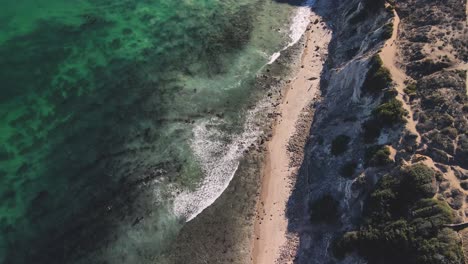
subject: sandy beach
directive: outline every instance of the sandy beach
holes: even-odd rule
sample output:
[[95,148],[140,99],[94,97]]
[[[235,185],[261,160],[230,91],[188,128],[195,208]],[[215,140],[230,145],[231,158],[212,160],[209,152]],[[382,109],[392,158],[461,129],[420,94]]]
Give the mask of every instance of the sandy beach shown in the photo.
[[320,17],[312,13],[309,26],[305,34],[304,48],[299,67],[290,82],[286,87],[282,101],[276,110],[279,114],[273,129],[272,137],[267,146],[265,162],[262,173],[261,191],[257,206],[253,240],[252,261],[259,264],[286,263],[292,263],[294,256],[297,239],[294,234],[287,234],[288,221],[285,215],[286,204],[290,196],[297,172],[302,160],[304,144],[309,133],[309,129],[313,114],[311,104],[319,95],[320,76],[327,53],[328,44],[331,38],[331,32],[325,25]]

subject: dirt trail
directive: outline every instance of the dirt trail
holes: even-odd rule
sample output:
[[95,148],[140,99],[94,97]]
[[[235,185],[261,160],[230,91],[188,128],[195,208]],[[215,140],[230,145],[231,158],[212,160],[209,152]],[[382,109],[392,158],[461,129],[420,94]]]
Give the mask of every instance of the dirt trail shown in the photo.
[[[411,81],[410,77],[406,75],[404,71],[397,65],[398,49],[397,41],[400,19],[396,11],[394,11],[393,31],[392,36],[389,40],[387,40],[380,54],[382,60],[385,67],[389,70],[396,85],[395,87],[398,92],[397,99],[401,101],[405,110],[407,110],[409,114],[407,120],[406,128],[413,134],[417,135],[417,144],[421,145],[421,136],[416,127],[416,123],[413,118],[413,112],[405,97],[404,89],[406,86],[404,81]],[[451,190],[455,189],[467,196],[468,192],[461,187],[460,183],[460,179],[457,178],[452,168],[447,166],[447,171],[443,174],[445,179],[448,183]],[[464,255],[467,256],[468,250],[468,228],[459,232],[462,239]],[[424,164],[438,171],[440,171],[436,165],[430,157],[425,156]],[[468,64],[464,64],[462,65],[457,65],[455,69],[468,70]],[[459,211],[464,211],[468,209],[468,205],[466,201],[463,201],[463,204]],[[463,213],[462,221],[466,221],[467,219]],[[468,73],[467,75],[467,95],[468,93]],[[468,264],[468,258],[464,263]],[[467,6],[467,14],[468,12],[468,4]]]
[[[331,38],[331,33],[328,29],[324,29],[324,23],[310,25],[310,29],[305,33],[307,38],[301,61],[301,67],[295,77],[288,86],[282,102],[278,107],[279,117],[274,127],[272,137],[267,146],[266,160],[263,173],[260,198],[257,208],[257,213],[254,228],[255,237],[253,242],[252,261],[257,264],[292,263],[296,247],[293,235],[287,233],[288,220],[285,215],[286,204],[291,194],[293,182],[298,169],[291,166],[292,154],[288,149],[289,143],[294,140],[297,132],[296,126],[302,121],[305,109],[309,108],[318,91],[320,80],[320,76],[327,51],[328,44]],[[316,15],[312,15],[310,20],[322,19]],[[299,151],[304,151],[302,146]]]
[[416,141],[418,145],[421,143],[421,137],[419,133],[416,128],[416,123],[413,118],[413,112],[411,108],[404,98],[405,95],[404,90],[405,86],[406,88],[405,81],[410,79],[410,77],[406,75],[404,71],[397,65],[397,60],[396,60],[398,52],[397,40],[400,21],[398,14],[394,10],[393,32],[391,38],[387,40],[380,54],[382,60],[385,67],[390,71],[392,78],[396,85],[395,87],[398,92],[397,99],[403,103],[403,107],[409,114],[407,120],[406,128],[413,134],[417,135]]
[[[441,195],[445,196],[445,199],[449,199],[444,195],[448,192],[450,192],[453,190],[457,190],[462,193],[466,196],[468,196],[468,191],[461,187],[461,182],[459,178],[455,174],[455,170],[464,170],[457,166],[447,166],[443,164],[435,162],[429,157],[421,154],[417,154],[412,157],[428,167],[433,169],[435,171],[443,174],[444,179],[448,185],[444,191],[442,192],[439,191],[433,198],[437,198],[437,195]],[[464,198],[461,207],[457,210],[457,214],[461,218],[462,222],[468,221],[468,219],[464,213],[468,208],[468,203]],[[468,245],[465,245],[467,251],[468,253]],[[441,170],[442,167],[444,167],[444,171]],[[458,212],[464,212],[460,215]],[[411,161],[408,165],[412,164]]]

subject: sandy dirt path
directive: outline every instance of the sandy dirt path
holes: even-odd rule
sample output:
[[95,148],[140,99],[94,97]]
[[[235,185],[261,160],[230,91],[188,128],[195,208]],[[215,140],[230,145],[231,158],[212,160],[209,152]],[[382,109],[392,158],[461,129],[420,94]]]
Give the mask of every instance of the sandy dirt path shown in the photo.
[[[288,222],[285,216],[286,204],[290,196],[297,168],[290,167],[291,155],[288,150],[288,144],[295,134],[297,124],[317,94],[320,80],[320,75],[327,51],[328,44],[331,38],[331,33],[328,29],[324,29],[324,23],[311,24],[305,34],[307,38],[302,56],[302,65],[295,77],[287,87],[281,103],[278,107],[279,116],[273,129],[273,135],[267,146],[266,159],[264,166],[262,180],[260,199],[257,206],[257,213],[254,228],[252,262],[258,264],[292,263],[292,256],[286,257],[282,253],[286,247],[296,247],[288,242],[287,228]],[[322,20],[318,16],[312,15],[309,21]]]
[[401,68],[397,65],[397,61],[396,59],[398,55],[397,39],[400,21],[398,14],[394,10],[393,30],[392,37],[386,41],[382,50],[380,53],[381,58],[385,67],[390,71],[392,78],[396,85],[395,87],[398,92],[397,99],[403,103],[403,107],[409,114],[407,118],[407,122],[406,127],[412,134],[417,135],[416,141],[418,145],[421,143],[421,137],[416,128],[416,123],[413,118],[413,112],[410,106],[404,98],[405,81],[410,79]]

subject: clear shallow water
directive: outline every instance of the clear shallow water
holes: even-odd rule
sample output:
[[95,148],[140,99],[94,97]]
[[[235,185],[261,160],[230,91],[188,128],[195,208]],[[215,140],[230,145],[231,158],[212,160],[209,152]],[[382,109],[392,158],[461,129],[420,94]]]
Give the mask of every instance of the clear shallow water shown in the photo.
[[[244,133],[247,108],[261,97],[254,84],[256,76],[272,55],[288,42],[291,7],[268,0],[117,0],[77,0],[73,1],[45,0],[6,0],[0,11],[0,190],[0,263],[64,263],[80,258],[83,264],[107,261],[111,263],[149,263],[177,233],[184,221],[198,211],[199,202],[187,202],[174,206],[179,197],[189,197],[209,177],[223,177],[223,173],[232,172],[239,155],[233,155],[231,146]],[[218,173],[209,173],[218,165],[210,162],[210,157],[220,157],[218,161],[227,166]]]

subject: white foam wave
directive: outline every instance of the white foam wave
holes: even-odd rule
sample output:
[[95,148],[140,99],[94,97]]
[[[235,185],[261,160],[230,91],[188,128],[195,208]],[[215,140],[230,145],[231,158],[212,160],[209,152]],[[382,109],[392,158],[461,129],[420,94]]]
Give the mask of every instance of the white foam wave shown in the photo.
[[[220,139],[223,135],[216,127],[222,124],[223,120],[213,119],[206,121],[201,121],[195,126],[193,131],[194,135],[191,146],[202,167],[205,176],[202,182],[195,191],[183,191],[174,198],[174,213],[179,217],[186,219],[187,222],[193,219],[205,209],[213,203],[214,203],[229,185],[237,170],[241,158],[245,150],[257,139],[261,132],[260,127],[256,124],[257,114],[267,109],[267,101],[260,101],[257,106],[247,114],[247,119],[244,125],[243,132],[239,135],[232,136],[231,143],[226,145]],[[310,21],[311,9],[316,0],[307,0],[302,6],[298,8],[292,20],[289,36],[290,41],[282,50],[271,55],[268,64],[275,62],[280,57],[281,52],[289,48],[297,43],[305,32]]]
[[266,64],[272,64],[274,62],[280,57],[281,53],[282,52],[278,52],[274,53],[274,54],[270,56],[270,61]]
[[259,113],[266,109],[267,105],[266,101],[261,101],[254,109],[249,112],[241,134],[233,135],[229,144],[222,143],[221,137],[224,136],[217,127],[224,121],[216,118],[206,121],[201,121],[193,128],[194,138],[191,143],[192,150],[200,162],[205,178],[195,191],[184,191],[177,196],[174,201],[174,213],[178,216],[184,218],[188,222],[194,218],[210,205],[215,202],[228,186],[236,172],[241,158],[244,152],[258,137],[262,132],[257,122]]
[[306,30],[308,25],[310,22],[309,18],[311,14],[311,7],[315,4],[315,0],[306,0],[303,6],[299,7],[292,21],[293,21],[291,26],[290,37],[291,41],[288,45],[287,48],[288,48],[295,44],[299,41]]
[[304,4],[297,9],[296,13],[293,18],[291,23],[289,37],[290,41],[281,51],[277,52],[270,56],[270,61],[266,64],[271,64],[277,60],[280,56],[282,52],[296,44],[300,40],[302,36],[305,32],[310,21],[309,18],[311,14],[311,8],[315,3],[316,0],[306,0]]

